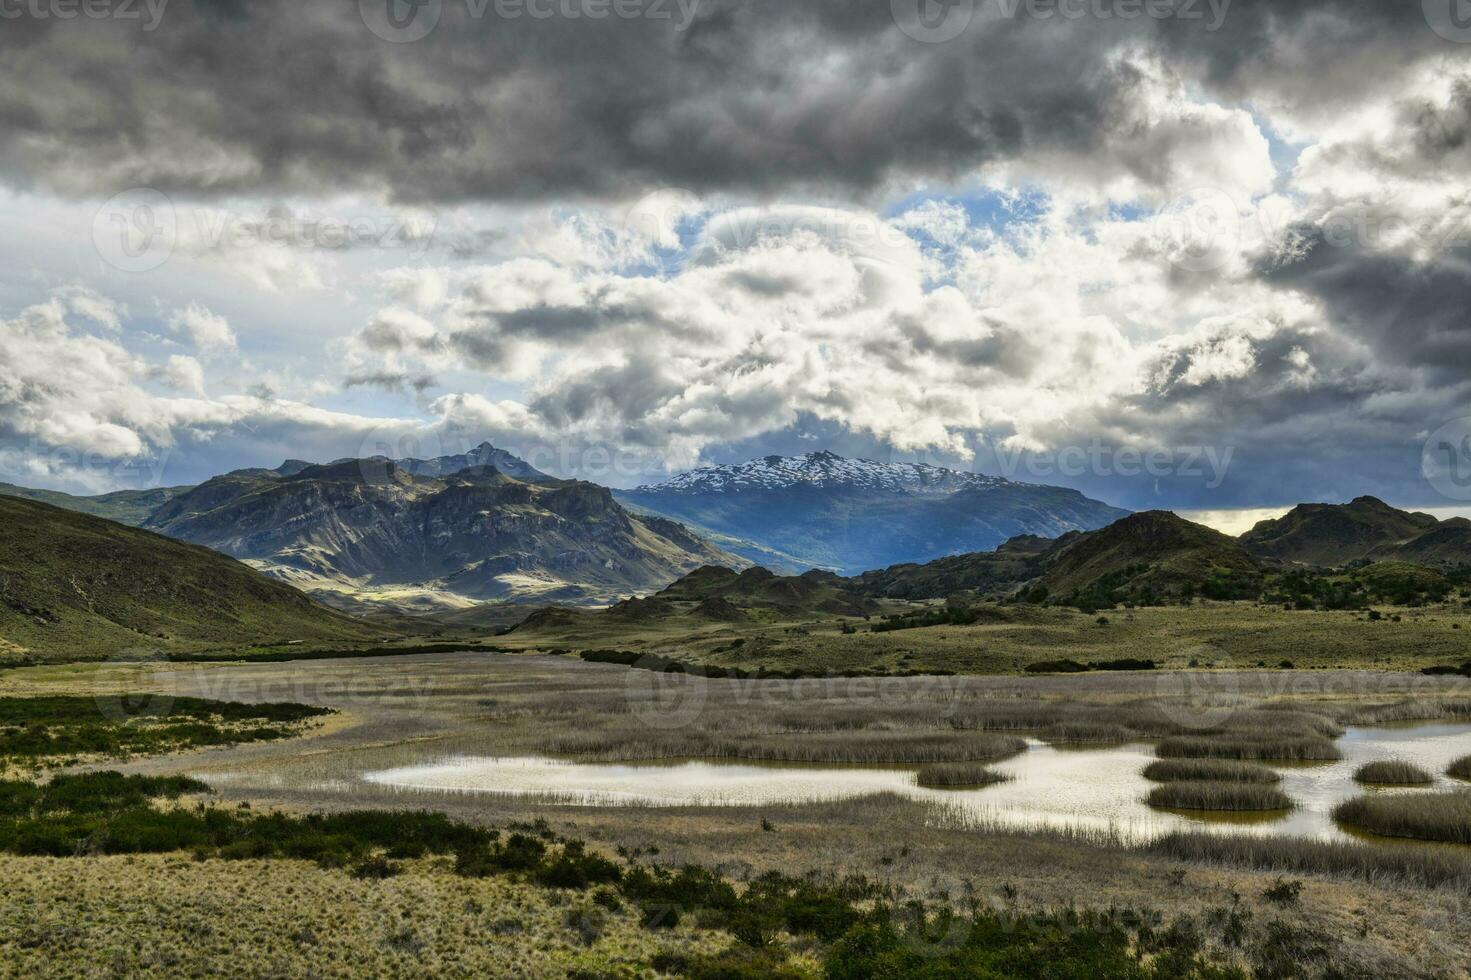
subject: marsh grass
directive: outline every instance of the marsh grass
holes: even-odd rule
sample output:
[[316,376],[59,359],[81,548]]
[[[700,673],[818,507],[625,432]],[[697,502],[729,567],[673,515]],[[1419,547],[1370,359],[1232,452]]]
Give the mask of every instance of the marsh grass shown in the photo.
[[1120,724],[1092,721],[1061,722],[1042,730],[1042,738],[1048,742],[1065,744],[1072,743],[1120,743],[1138,739],[1140,734]]
[[1013,777],[982,765],[959,763],[925,765],[916,773],[916,784],[922,787],[944,789],[977,788],[1010,781]]
[[1228,733],[1220,735],[1175,736],[1160,740],[1155,753],[1162,758],[1207,758],[1252,761],[1333,761],[1341,759],[1341,752],[1328,738],[1317,736],[1265,736]]
[[1295,805],[1287,795],[1275,787],[1248,783],[1213,781],[1209,782],[1172,782],[1152,788],[1146,799],[1150,806],[1161,808],[1212,811],[1270,811],[1291,809]]
[[1434,777],[1427,771],[1409,762],[1402,760],[1387,760],[1366,763],[1355,772],[1354,779],[1361,784],[1389,786],[1418,786],[1429,785],[1434,782]]
[[1024,752],[1027,743],[1019,737],[982,732],[936,733],[918,732],[865,732],[813,733],[800,736],[717,737],[703,734],[658,735],[642,730],[550,736],[541,747],[550,754],[590,761],[621,761],[689,758],[836,764],[888,764],[995,761]]
[[1154,761],[1144,768],[1142,775],[1151,781],[1163,783],[1188,782],[1228,782],[1248,784],[1271,785],[1280,782],[1281,775],[1268,767],[1248,762],[1206,758],[1193,759],[1168,759]]
[[1285,873],[1338,875],[1376,882],[1394,880],[1430,887],[1454,887],[1471,893],[1471,855],[1445,849],[1402,846],[1367,847],[1357,842],[1324,841],[1301,838],[1215,834],[1201,830],[1170,833],[1145,846],[1147,852],[1180,860]]
[[1471,781],[1471,756],[1466,756],[1452,762],[1447,769],[1447,774],[1454,778],[1464,780]]
[[1346,801],[1334,809],[1334,818],[1346,825],[1381,836],[1464,844],[1471,844],[1471,791],[1365,796]]

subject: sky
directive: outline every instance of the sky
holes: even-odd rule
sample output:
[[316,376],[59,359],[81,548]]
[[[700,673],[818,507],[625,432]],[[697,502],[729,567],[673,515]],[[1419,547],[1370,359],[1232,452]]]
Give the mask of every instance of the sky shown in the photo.
[[24,0],[0,12],[0,482],[84,492],[191,483],[234,468],[362,455],[433,456],[490,441],[557,475],[631,487],[692,466],[822,449],[874,459],[922,461],[1077,489],[1120,506],[1222,514],[1373,494],[1402,506],[1447,509],[1471,505],[1471,19],[1463,0],[443,0],[88,0]]

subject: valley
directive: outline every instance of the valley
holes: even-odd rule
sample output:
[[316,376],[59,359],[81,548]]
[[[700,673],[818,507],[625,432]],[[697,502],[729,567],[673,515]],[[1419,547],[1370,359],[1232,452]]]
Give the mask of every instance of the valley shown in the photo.
[[[288,664],[33,668],[0,674],[0,698],[83,690],[114,697],[133,690],[241,701],[294,699],[336,711],[342,720],[294,742],[268,742],[109,763],[132,779],[198,779],[212,791],[190,799],[253,820],[348,820],[370,842],[378,832],[360,813],[413,838],[417,812],[432,811],[469,826],[544,839],[548,861],[571,839],[612,864],[603,885],[554,880],[535,863],[467,875],[461,832],[441,825],[422,852],[378,844],[382,879],[358,872],[358,856],[337,867],[264,851],[247,861],[220,855],[62,858],[16,854],[0,825],[7,894],[24,900],[105,907],[69,932],[51,915],[33,921],[20,961],[90,942],[128,963],[138,954],[105,934],[123,926],[181,964],[220,963],[238,927],[222,921],[193,949],[170,943],[127,894],[188,916],[187,893],[222,902],[225,888],[247,888],[254,927],[287,937],[309,928],[318,938],[285,941],[267,955],[284,970],[329,969],[326,953],[408,972],[493,968],[497,955],[521,955],[540,977],[654,968],[684,958],[719,957],[765,976],[821,976],[856,938],[862,901],[834,933],[795,918],[756,939],[718,898],[649,899],[636,871],[704,867],[742,893],[765,895],[772,886],[837,911],[862,893],[889,907],[925,908],[925,927],[895,922],[902,944],[925,942],[920,962],[996,950],[989,923],[1006,923],[1051,962],[1091,962],[1072,940],[1150,946],[1150,972],[1184,949],[1186,976],[1212,969],[1267,972],[1275,956],[1348,975],[1451,974],[1467,967],[1457,913],[1471,878],[1471,857],[1449,845],[1407,845],[1345,832],[1325,815],[1314,785],[1356,796],[1347,774],[1358,760],[1415,751],[1418,738],[1449,740],[1431,755],[1443,763],[1471,741],[1461,680],[1388,673],[1255,671],[1207,673],[1184,689],[1159,684],[1167,675],[859,679],[804,683],[675,678],[556,656],[452,654]],[[1149,785],[1138,775],[1178,731],[1220,747],[1254,743],[1267,720],[1277,734],[1342,748],[1343,761],[1309,764],[1266,761],[1299,809],[1247,821],[1147,808],[1130,818]],[[787,778],[785,788],[745,798],[608,799],[644,774],[666,773],[669,787],[688,794],[691,755],[710,772]],[[462,771],[478,757],[586,769],[597,782],[464,785],[429,786],[409,774],[426,765]],[[905,781],[934,753],[981,760],[1007,778],[994,788],[917,791]],[[361,912],[339,925],[304,910],[292,926],[286,894]],[[804,800],[788,774],[825,773],[840,792]],[[678,901],[678,922],[651,927],[647,909],[659,901]],[[1089,924],[1054,935],[1048,928],[1064,905]],[[1046,821],[1012,819],[1054,807]],[[1442,777],[1423,797],[1444,797]]]
[[[946,472],[808,456],[721,471],[752,524],[743,538],[682,523],[594,484],[555,480],[486,445],[472,454],[428,460],[374,458],[239,471],[169,493],[135,528],[39,501],[0,496],[0,872],[0,953],[29,969],[96,949],[123,973],[225,972],[239,946],[279,974],[750,978],[1024,975],[1039,961],[1075,976],[1183,977],[1457,975],[1471,968],[1458,913],[1471,891],[1465,777],[1471,770],[1471,607],[1461,525],[1365,499],[1303,507],[1234,538],[1161,510],[1109,516],[1074,502],[1025,523],[985,508],[1019,489]],[[931,552],[906,524],[964,504],[986,549]],[[794,489],[739,485],[774,473],[837,509],[796,508],[788,525],[758,515],[790,505]],[[842,561],[890,548],[909,560],[843,573],[795,559],[798,552]],[[248,920],[213,911],[246,903]]]

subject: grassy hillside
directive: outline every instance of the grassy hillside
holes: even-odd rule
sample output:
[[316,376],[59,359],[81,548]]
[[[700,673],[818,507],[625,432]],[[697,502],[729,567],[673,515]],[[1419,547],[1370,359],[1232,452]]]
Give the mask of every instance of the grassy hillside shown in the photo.
[[885,613],[864,620],[811,614],[797,617],[720,622],[690,613],[641,621],[579,611],[538,614],[535,622],[495,641],[500,646],[527,650],[625,650],[683,661],[746,669],[795,670],[822,674],[855,670],[943,670],[961,673],[1021,673],[1032,664],[1069,660],[1090,663],[1132,658],[1153,660],[1163,668],[1274,669],[1289,661],[1299,669],[1338,668],[1418,671],[1426,666],[1463,663],[1471,633],[1471,611],[1458,602],[1420,608],[1376,606],[1377,619],[1362,611],[1287,611],[1278,606],[1198,600],[1191,605],[1109,610],[1101,616],[1053,606],[981,604],[973,624],[946,623],[880,632],[898,616],[917,623],[925,622],[916,610],[942,608],[885,602]]
[[98,659],[129,653],[171,652],[276,642],[351,643],[375,638],[383,632],[317,605],[297,590],[269,579],[237,561],[214,552],[98,518],[12,497],[0,497],[0,659],[48,661]]
[[90,497],[76,496],[56,491],[34,489],[0,483],[0,495],[32,500],[73,511],[107,519],[131,526],[140,526],[159,508],[177,496],[193,488],[187,486],[137,490],[126,490]]
[[1257,562],[1235,539],[1162,510],[1128,516],[1101,530],[1084,535],[1058,550],[1039,584],[1045,593],[1034,592],[1034,600],[1042,595],[1071,604],[1106,606],[1128,601],[1148,604],[1172,598],[1199,595],[1225,599],[1255,597],[1260,590],[1263,575]]

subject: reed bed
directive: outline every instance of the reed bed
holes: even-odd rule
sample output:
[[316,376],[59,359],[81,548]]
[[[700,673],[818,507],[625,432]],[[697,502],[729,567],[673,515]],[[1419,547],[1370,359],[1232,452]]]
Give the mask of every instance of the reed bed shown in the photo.
[[1445,793],[1429,793],[1365,796],[1346,801],[1334,809],[1334,817],[1346,825],[1381,836],[1464,844],[1471,844],[1471,790]]
[[1345,724],[1362,726],[1389,724],[1399,722],[1450,720],[1471,718],[1471,698],[1430,698],[1425,699],[1406,699],[1389,702],[1365,703],[1348,703],[1324,708],[1334,712],[1339,721]]
[[1026,750],[1026,741],[1013,736],[988,733],[925,733],[887,732],[810,734],[799,737],[730,738],[698,734],[652,735],[646,730],[579,733],[548,738],[540,749],[552,755],[575,757],[585,761],[627,761],[684,758],[727,759],[754,761],[817,763],[841,765],[998,761]]
[[1354,779],[1361,784],[1384,786],[1418,786],[1429,785],[1434,782],[1434,777],[1427,771],[1409,762],[1401,760],[1387,760],[1367,763],[1361,766],[1354,775]]
[[1246,783],[1213,781],[1209,782],[1175,782],[1158,786],[1151,790],[1146,799],[1148,805],[1160,808],[1210,811],[1271,811],[1291,809],[1294,805],[1291,799],[1277,787]]
[[1210,758],[1255,761],[1333,761],[1341,759],[1341,753],[1330,739],[1317,736],[1263,736],[1229,734],[1217,736],[1178,736],[1160,740],[1155,753],[1162,758]]
[[1122,725],[1103,722],[1080,721],[1059,723],[1043,730],[1040,737],[1051,743],[1069,744],[1102,743],[1122,743],[1140,738],[1139,733]]
[[1461,853],[1450,849],[1397,846],[1368,847],[1354,842],[1310,840],[1305,838],[1228,835],[1199,831],[1169,833],[1145,846],[1147,852],[1185,861],[1248,868],[1281,873],[1336,875],[1376,882],[1397,881],[1431,887],[1451,887],[1471,894],[1471,853]]
[[1471,781],[1471,756],[1466,756],[1452,762],[1447,769],[1447,775],[1458,779]]
[[1012,780],[1011,776],[982,765],[963,763],[948,763],[923,766],[916,774],[916,784],[923,787],[941,789],[958,789],[983,787]]
[[1265,766],[1247,762],[1206,758],[1193,759],[1163,759],[1151,763],[1141,772],[1145,778],[1159,783],[1193,782],[1225,782],[1260,785],[1272,785],[1281,781],[1280,774]]

